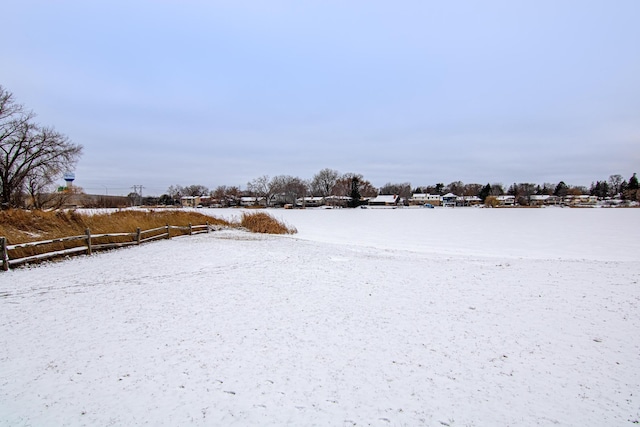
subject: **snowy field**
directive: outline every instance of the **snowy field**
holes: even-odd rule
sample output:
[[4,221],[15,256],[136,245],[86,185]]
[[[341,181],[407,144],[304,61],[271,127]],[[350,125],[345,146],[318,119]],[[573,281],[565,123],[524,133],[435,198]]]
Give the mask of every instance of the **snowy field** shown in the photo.
[[[469,426],[517,425],[622,426],[640,422],[640,209],[499,209],[383,209],[270,211],[300,232],[292,236],[266,236],[231,230],[174,239],[0,274],[0,426],[182,426],[186,425]],[[205,213],[230,218],[240,211],[201,209]]]

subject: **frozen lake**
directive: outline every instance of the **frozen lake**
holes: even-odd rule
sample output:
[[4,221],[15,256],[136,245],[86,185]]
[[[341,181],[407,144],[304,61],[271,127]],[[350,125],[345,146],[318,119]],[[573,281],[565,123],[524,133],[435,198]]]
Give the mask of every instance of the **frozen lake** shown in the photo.
[[[362,209],[346,210],[272,210],[272,215],[299,229],[294,236],[263,236],[232,230],[175,239],[0,274],[0,425],[169,425],[339,425],[343,426],[628,425],[640,421],[640,294],[639,229],[640,209]],[[200,210],[204,213],[228,217],[240,215],[240,210]]]
[[[640,232],[640,209],[580,209],[558,208],[534,209],[491,209],[469,208],[426,209],[420,208],[385,209],[344,209],[268,210],[273,216],[298,228],[297,238],[321,242],[369,246],[387,249],[409,250],[430,253],[519,257],[554,259],[640,260],[639,248]],[[238,215],[238,209],[215,209],[199,211],[228,218]]]

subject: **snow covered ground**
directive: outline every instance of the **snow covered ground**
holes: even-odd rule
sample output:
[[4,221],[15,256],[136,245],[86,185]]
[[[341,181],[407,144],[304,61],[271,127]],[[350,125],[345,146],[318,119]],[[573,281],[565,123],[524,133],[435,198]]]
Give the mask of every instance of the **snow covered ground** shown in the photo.
[[[632,425],[640,420],[640,209],[401,209],[331,210],[271,211],[274,216],[299,229],[296,236],[263,236],[231,230],[174,239],[0,274],[0,426],[151,425],[336,425],[409,426],[564,425],[589,426]],[[205,213],[228,217],[239,215],[238,210],[200,210]]]

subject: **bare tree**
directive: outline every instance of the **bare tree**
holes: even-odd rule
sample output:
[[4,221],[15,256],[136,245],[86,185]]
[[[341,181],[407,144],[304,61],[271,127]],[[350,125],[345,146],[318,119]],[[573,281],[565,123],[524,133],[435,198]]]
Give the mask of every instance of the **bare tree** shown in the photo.
[[284,203],[289,203],[295,205],[297,199],[301,197],[305,197],[308,191],[308,184],[300,178],[287,175],[280,175],[273,178],[270,182],[270,189],[273,194],[280,194],[283,198]]
[[[508,188],[508,194],[513,195],[516,201],[521,205],[528,206],[532,195],[536,194],[536,185],[532,183],[515,183]],[[566,186],[563,182],[561,183]]]
[[325,197],[331,194],[334,186],[335,186],[340,176],[339,172],[333,169],[325,168],[318,172],[313,178],[310,184],[310,188],[311,192],[314,196],[320,196]]
[[75,199],[77,203],[77,196],[83,194],[82,188],[75,186],[69,188],[59,189],[52,191],[49,184],[54,180],[46,174],[45,170],[41,176],[39,173],[30,173],[25,180],[25,189],[29,197],[24,206],[30,209],[58,209],[70,203]]
[[464,189],[464,183],[461,181],[454,181],[449,184],[445,187],[443,191],[446,193],[452,193],[459,196],[463,195]]
[[434,185],[424,186],[422,188],[422,192],[430,194],[444,195],[446,193],[445,190],[445,185],[442,183],[438,183]]
[[171,198],[172,202],[172,204],[177,204],[178,206],[181,202],[181,197],[186,195],[186,191],[185,188],[179,185],[171,185],[167,190],[167,195]]
[[504,194],[505,192],[502,183],[491,183],[490,195],[495,196],[499,196]]
[[218,187],[210,194],[221,206],[225,207],[234,206],[238,205],[242,194],[241,190],[236,186],[227,186],[223,185]]
[[31,171],[25,178],[25,189],[30,197],[30,201],[26,205],[26,207],[36,209],[43,209],[49,198],[46,189],[52,181],[51,177],[49,177],[47,171],[42,172],[38,171]]
[[573,185],[571,186],[570,186],[568,194],[575,195],[588,195],[589,191],[586,187],[582,186],[577,186]]
[[483,187],[481,184],[473,183],[469,184],[465,184],[464,186],[463,193],[462,195],[467,196],[478,196]]
[[227,187],[223,185],[217,187],[216,188],[212,193],[213,198],[216,199],[217,202],[220,206],[227,207],[229,206],[229,202],[227,196]]
[[253,194],[258,197],[264,197],[267,208],[270,206],[274,197],[277,193],[281,191],[279,188],[280,184],[278,177],[274,177],[274,179],[270,179],[269,175],[263,175],[251,181],[247,184],[247,190]]
[[346,174],[339,178],[333,188],[332,187],[331,195],[336,196],[349,196],[350,191],[351,187],[350,188],[351,183],[350,179]]
[[411,197],[412,193],[411,184],[407,182],[403,183],[387,183],[379,189],[379,194],[393,195],[397,195],[403,198],[407,199]]
[[242,192],[240,188],[236,186],[230,186],[226,188],[226,195],[227,203],[231,206],[236,206],[240,204],[240,199],[242,196]]
[[63,134],[56,131],[52,128],[40,126],[34,122],[35,113],[25,111],[22,105],[15,102],[12,94],[0,86],[0,184],[1,188],[0,201],[3,207],[19,207],[23,202],[28,179],[37,184],[32,186],[32,190],[43,191],[53,184],[54,180],[67,170],[71,169],[77,162],[82,152],[82,146],[73,143]]
[[612,194],[611,195],[615,197],[615,196],[619,195],[621,191],[621,187],[624,180],[622,176],[618,174],[614,174],[616,175],[611,175],[609,178],[609,187]]
[[206,186],[202,185],[191,185],[184,188],[185,195],[190,196],[198,196],[207,195],[209,194],[209,190]]
[[553,193],[555,189],[555,184],[545,182],[541,188],[539,190],[537,189],[536,193],[539,195],[553,195]]
[[[378,195],[378,190],[367,180],[365,180],[361,174],[351,173],[344,173],[336,183],[332,191],[332,195],[354,197],[355,193],[360,197],[374,197]],[[359,200],[354,202],[359,203]]]
[[536,194],[536,184],[532,183],[519,183],[518,185],[521,198],[519,201],[520,204],[528,206],[531,202],[531,196]]

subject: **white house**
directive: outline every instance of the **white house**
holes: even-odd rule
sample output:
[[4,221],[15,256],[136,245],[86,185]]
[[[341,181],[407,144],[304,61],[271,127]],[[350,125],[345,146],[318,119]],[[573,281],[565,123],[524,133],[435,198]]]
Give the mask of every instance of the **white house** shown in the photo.
[[423,204],[428,203],[427,198],[428,194],[426,193],[414,193],[410,199],[409,198],[410,204]]
[[477,196],[458,196],[456,200],[457,206],[469,206],[478,205],[482,203],[482,200]]
[[351,197],[345,196],[332,196],[334,195],[325,197],[325,201],[326,205],[330,206],[339,207],[343,207],[347,206],[352,199]]
[[400,200],[399,195],[379,195],[374,198],[369,200],[369,206],[396,206]]
[[515,204],[515,196],[511,195],[499,195],[501,196],[496,196],[496,199],[500,205],[507,206],[514,206]]
[[298,198],[296,202],[296,205],[300,206],[311,207],[317,207],[322,206],[326,203],[324,197],[314,196],[312,197],[308,197]]
[[265,197],[260,197],[246,196],[240,198],[240,205],[243,206],[266,206]]
[[414,205],[423,205],[425,204],[440,205],[441,196],[437,194],[421,193],[414,193],[409,200],[409,204]]
[[564,199],[565,204],[576,206],[587,206],[596,205],[598,201],[597,196],[581,195],[567,195]]
[[457,202],[458,196],[452,193],[449,193],[441,197],[443,207],[455,207]]
[[529,199],[530,205],[534,206],[549,205],[554,205],[560,203],[560,198],[556,196],[552,195],[532,195]]

